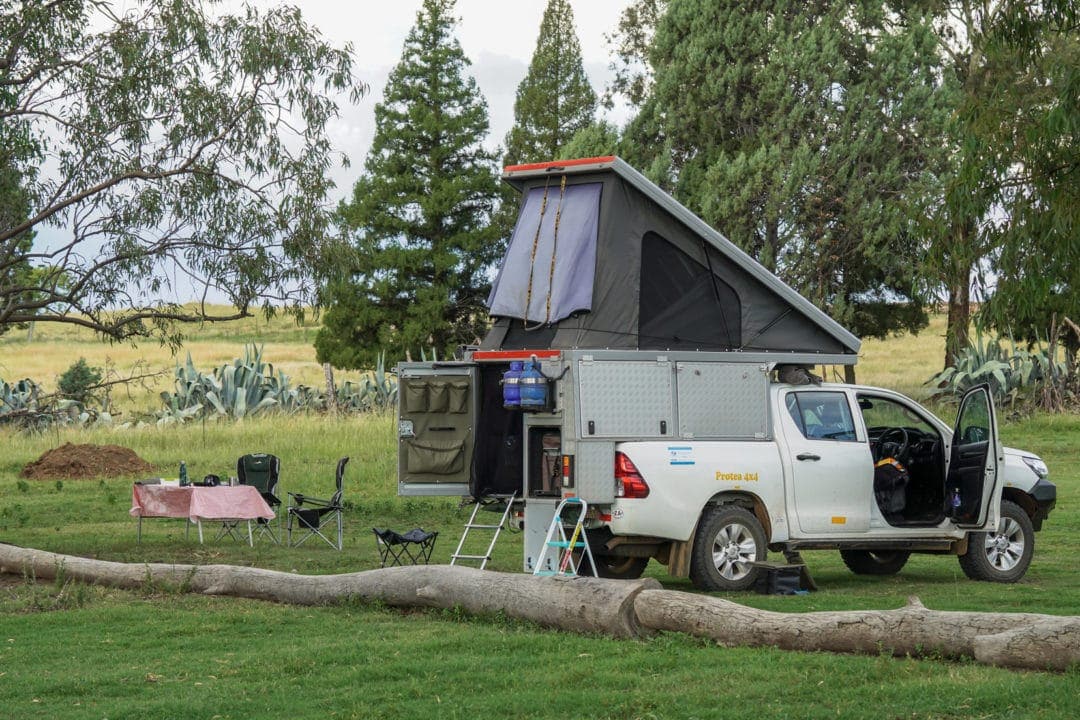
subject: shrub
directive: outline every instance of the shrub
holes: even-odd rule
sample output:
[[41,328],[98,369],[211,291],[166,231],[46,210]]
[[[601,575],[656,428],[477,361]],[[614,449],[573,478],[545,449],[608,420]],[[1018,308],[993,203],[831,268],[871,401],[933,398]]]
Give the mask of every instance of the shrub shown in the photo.
[[101,368],[88,365],[85,359],[80,357],[78,361],[70,366],[59,378],[58,387],[61,394],[65,397],[84,405],[91,399],[91,391],[102,382],[103,374]]

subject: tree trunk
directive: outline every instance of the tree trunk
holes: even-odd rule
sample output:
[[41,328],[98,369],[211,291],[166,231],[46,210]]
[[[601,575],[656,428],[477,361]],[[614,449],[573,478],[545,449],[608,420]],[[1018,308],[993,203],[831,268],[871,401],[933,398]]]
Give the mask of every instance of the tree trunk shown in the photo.
[[954,366],[958,355],[969,343],[970,307],[970,277],[965,270],[962,280],[959,274],[950,285],[949,290],[944,367]]
[[1080,662],[1080,617],[1011,613],[948,612],[928,610],[915,599],[899,610],[795,613],[779,613],[751,608],[714,597],[664,590],[655,579],[626,581],[585,578],[538,577],[447,566],[405,566],[338,575],[311,576],[253,568],[220,565],[128,564],[82,558],[0,544],[0,572],[52,579],[58,576],[115,587],[138,588],[151,583],[172,585],[182,591],[262,599],[302,605],[328,604],[355,597],[401,607],[461,608],[473,614],[500,614],[578,633],[599,633],[622,638],[642,637],[661,629],[714,639],[725,645],[777,647],[790,650],[921,656],[969,657],[983,663],[1036,670],[1064,670]]
[[1080,618],[1018,613],[949,612],[928,610],[914,597],[905,608],[883,611],[869,610],[786,614],[750,608],[714,597],[662,590],[644,590],[634,601],[640,625],[658,630],[669,630],[710,638],[728,646],[767,646],[791,650],[870,654],[888,653],[899,656],[921,656],[968,657],[983,663],[1015,668],[1064,670],[1080,661]]
[[460,608],[475,614],[504,613],[509,616],[579,633],[601,633],[615,637],[639,637],[649,633],[637,624],[632,598],[644,589],[661,587],[655,579],[620,582],[588,578],[544,577],[493,572],[458,566],[423,565],[405,566],[336,575],[308,575],[229,565],[133,564],[96,560],[0,544],[0,572],[49,579],[61,576],[95,584],[134,589],[153,583],[168,585],[187,592],[252,598],[302,605],[329,604],[353,597],[399,607]]
[[327,410],[332,415],[336,415],[338,411],[338,403],[336,385],[334,379],[333,369],[330,363],[324,363],[323,367],[326,384]]

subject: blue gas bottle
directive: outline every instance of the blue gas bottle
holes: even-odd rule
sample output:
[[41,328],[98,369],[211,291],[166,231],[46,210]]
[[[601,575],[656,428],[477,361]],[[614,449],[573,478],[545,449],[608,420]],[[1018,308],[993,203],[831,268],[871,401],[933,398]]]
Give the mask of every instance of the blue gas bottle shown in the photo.
[[521,406],[523,410],[541,410],[546,408],[548,403],[548,381],[541,371],[537,360],[533,357],[524,368],[519,379]]
[[504,408],[515,410],[520,409],[521,405],[520,385],[519,382],[522,372],[524,363],[521,361],[512,361],[510,364],[510,369],[504,373],[502,377],[503,393],[503,402]]

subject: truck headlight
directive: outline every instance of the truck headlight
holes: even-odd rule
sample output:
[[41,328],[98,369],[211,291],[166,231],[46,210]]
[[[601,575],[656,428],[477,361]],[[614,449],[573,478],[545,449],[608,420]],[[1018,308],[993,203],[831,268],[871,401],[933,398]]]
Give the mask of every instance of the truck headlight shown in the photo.
[[1028,457],[1026,456],[1022,458],[1025,464],[1041,479],[1048,477],[1048,468],[1044,461],[1036,457]]

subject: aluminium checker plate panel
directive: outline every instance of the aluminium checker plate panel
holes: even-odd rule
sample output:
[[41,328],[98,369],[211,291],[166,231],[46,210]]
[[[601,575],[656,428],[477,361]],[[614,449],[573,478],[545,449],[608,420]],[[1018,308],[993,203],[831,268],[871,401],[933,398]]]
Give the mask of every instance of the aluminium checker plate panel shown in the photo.
[[618,438],[637,439],[673,437],[675,432],[672,363],[665,361],[593,361],[584,359],[578,362],[579,424],[579,437],[583,439]]
[[765,439],[769,438],[768,395],[768,366],[763,364],[716,362],[679,362],[676,368],[680,436],[684,438]]
[[615,486],[614,473],[615,442],[583,441],[576,444],[574,476],[575,480],[575,487],[567,490],[567,494],[572,493],[591,504],[608,504],[614,501]]

